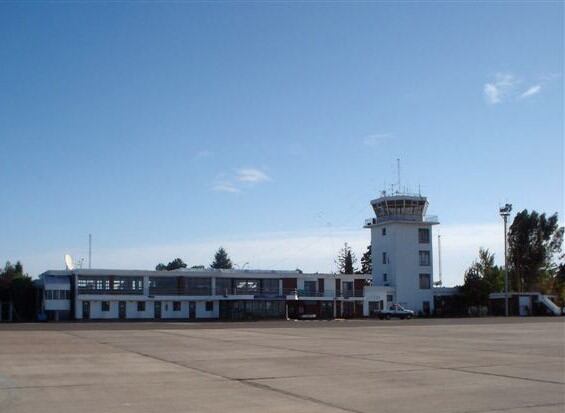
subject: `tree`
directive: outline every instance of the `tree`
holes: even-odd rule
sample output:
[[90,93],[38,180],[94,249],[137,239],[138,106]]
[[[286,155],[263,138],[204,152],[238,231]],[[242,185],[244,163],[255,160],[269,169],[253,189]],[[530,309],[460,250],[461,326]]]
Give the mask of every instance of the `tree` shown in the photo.
[[11,302],[13,306],[15,320],[32,320],[35,315],[35,297],[32,280],[27,273],[24,273],[22,264],[19,261],[14,265],[9,262],[6,262],[4,269],[0,271],[0,301]]
[[465,282],[461,289],[467,306],[486,306],[488,303],[489,294],[493,292],[501,292],[504,288],[504,275],[503,270],[499,267],[494,265],[494,255],[487,249],[480,248],[478,258],[465,273]]
[[553,278],[558,273],[558,263],[553,260],[560,252],[564,234],[564,227],[559,227],[557,213],[547,218],[545,213],[540,214],[534,210],[530,213],[526,209],[516,215],[509,229],[508,238],[508,257],[513,289],[517,291],[536,291],[552,282]]
[[504,291],[504,272],[501,267],[494,265],[495,256],[487,249],[479,248],[479,258],[475,265],[479,273],[486,283],[490,292],[500,292]]
[[368,245],[366,250],[361,259],[361,268],[360,272],[363,274],[372,274],[372,254],[371,245]]
[[211,265],[211,268],[218,269],[231,269],[233,268],[233,264],[226,251],[223,247],[220,247],[217,251],[214,256],[214,260]]
[[480,306],[485,306],[488,304],[489,288],[488,284],[481,275],[476,265],[472,265],[465,273],[464,284],[461,289],[467,307]]
[[335,262],[338,268],[338,272],[342,274],[354,274],[356,271],[355,265],[357,262],[357,260],[349,245],[345,243],[343,248],[339,252]]
[[182,259],[178,258],[177,258],[165,265],[162,263],[160,263],[154,268],[158,271],[169,271],[187,267],[187,265]]

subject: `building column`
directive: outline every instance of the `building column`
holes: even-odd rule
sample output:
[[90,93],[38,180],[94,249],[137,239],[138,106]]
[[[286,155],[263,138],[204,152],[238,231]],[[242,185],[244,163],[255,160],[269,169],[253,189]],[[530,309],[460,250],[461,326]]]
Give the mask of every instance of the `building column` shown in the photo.
[[214,296],[216,295],[216,277],[211,277],[211,295]]
[[150,296],[149,295],[149,276],[144,276],[143,279],[143,295],[146,297]]

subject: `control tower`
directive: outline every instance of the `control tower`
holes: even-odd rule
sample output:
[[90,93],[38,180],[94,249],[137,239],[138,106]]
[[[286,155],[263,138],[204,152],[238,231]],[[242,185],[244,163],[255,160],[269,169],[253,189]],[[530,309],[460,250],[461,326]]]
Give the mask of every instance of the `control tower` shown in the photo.
[[426,197],[419,195],[396,193],[390,196],[383,192],[380,197],[371,201],[372,206],[375,213],[375,218],[366,219],[364,227],[371,229],[372,269],[373,286],[394,287],[394,294],[393,301],[407,308],[423,314],[431,314],[434,308],[433,295],[433,269],[432,226],[439,223],[436,216],[427,216],[428,201]]

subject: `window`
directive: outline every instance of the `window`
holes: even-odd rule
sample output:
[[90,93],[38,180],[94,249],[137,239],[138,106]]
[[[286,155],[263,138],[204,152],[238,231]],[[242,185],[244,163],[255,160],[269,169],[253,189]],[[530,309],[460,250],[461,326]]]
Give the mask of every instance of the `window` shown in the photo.
[[305,295],[310,296],[315,296],[316,294],[316,281],[304,281],[304,289]]
[[278,295],[279,291],[279,279],[263,279],[261,282],[261,292],[264,294]]
[[387,273],[384,273],[383,276],[383,281],[386,282],[388,281],[388,277]]
[[216,278],[216,295],[231,295],[232,293],[232,280],[229,278]]
[[205,306],[205,308],[207,312],[211,312],[214,311],[214,302],[212,301],[206,301]]
[[140,312],[144,312],[145,310],[145,302],[143,301],[138,301],[137,304],[137,311]]
[[109,312],[110,310],[110,303],[107,301],[102,301],[101,304],[101,311],[105,312]]
[[430,243],[430,230],[426,228],[421,228],[418,230],[419,242],[419,243],[423,243],[426,244]]
[[235,279],[235,293],[244,295],[248,294],[250,295],[254,295],[260,292],[259,280],[247,279]]
[[181,311],[181,302],[179,301],[174,301],[173,304],[173,311],[177,312],[180,311]]
[[382,264],[387,264],[387,254],[388,253],[384,252],[382,254]]
[[52,290],[45,290],[45,295],[46,299],[50,300],[51,299],[53,298]]
[[431,265],[430,256],[430,251],[419,251],[419,262],[421,266],[427,266]]
[[419,274],[419,288],[422,289],[430,289],[431,287],[431,278],[430,274]]
[[382,236],[386,236],[386,227],[383,227],[382,230]]
[[393,300],[393,295],[387,295],[387,302],[392,302]]
[[423,301],[422,306],[423,311],[424,315],[430,315],[430,302],[428,301]]

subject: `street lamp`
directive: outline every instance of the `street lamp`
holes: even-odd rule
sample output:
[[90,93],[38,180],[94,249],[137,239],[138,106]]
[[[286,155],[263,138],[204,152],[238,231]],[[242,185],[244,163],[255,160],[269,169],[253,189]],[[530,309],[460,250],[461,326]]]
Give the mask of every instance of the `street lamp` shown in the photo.
[[504,222],[504,260],[505,282],[505,316],[508,317],[509,315],[509,307],[508,303],[509,299],[508,284],[508,280],[507,257],[507,219],[510,214],[512,210],[512,205],[507,203],[505,206],[500,208],[499,212]]

